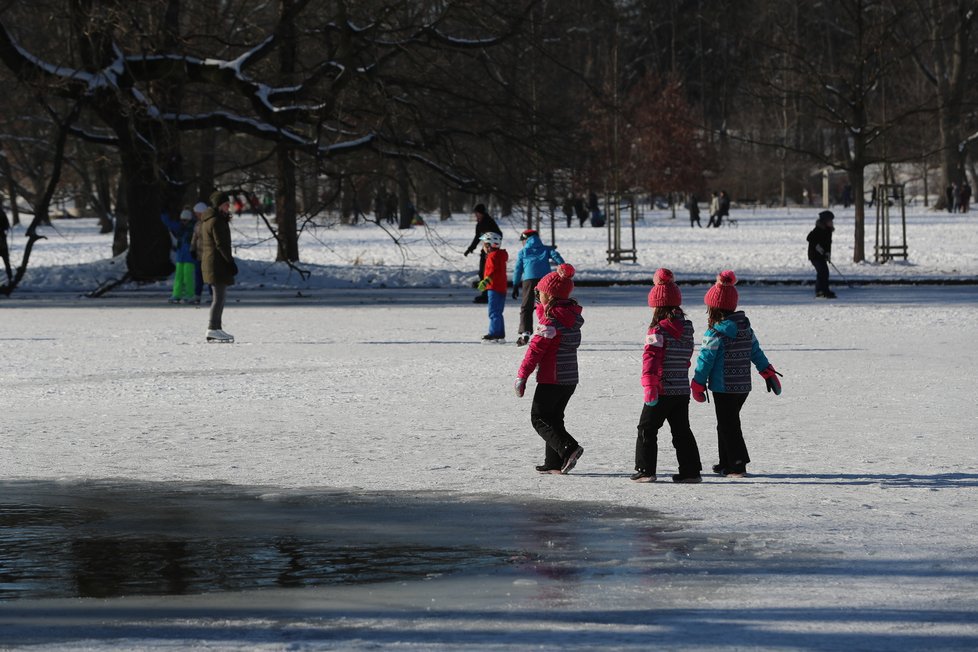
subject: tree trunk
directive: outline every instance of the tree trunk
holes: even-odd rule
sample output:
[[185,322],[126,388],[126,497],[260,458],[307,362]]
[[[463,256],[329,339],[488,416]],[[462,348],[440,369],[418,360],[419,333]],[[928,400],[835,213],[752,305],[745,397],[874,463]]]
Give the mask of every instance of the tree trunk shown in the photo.
[[855,213],[853,258],[853,262],[859,263],[865,260],[865,203],[864,199],[865,181],[865,170],[861,163],[848,170],[853,189]]
[[170,255],[171,245],[169,233],[160,218],[163,201],[163,191],[150,153],[135,153],[122,148],[122,167],[125,181],[128,212],[129,247],[126,260],[129,273],[134,281],[152,281],[165,279],[173,273],[174,267]]
[[289,150],[283,146],[276,146],[276,167],[277,174],[276,201],[276,213],[275,217],[278,245],[276,260],[281,261],[295,262],[299,260],[297,225],[296,188],[296,174],[295,165]]
[[4,152],[0,149],[0,163],[4,176],[7,181],[10,206],[10,220],[12,226],[20,224],[19,210],[17,203],[17,198],[16,185],[13,178],[10,163]]
[[411,210],[410,191],[410,187],[406,165],[401,161],[397,161],[397,177],[399,212],[399,229],[406,229],[411,228],[413,219],[413,211]]

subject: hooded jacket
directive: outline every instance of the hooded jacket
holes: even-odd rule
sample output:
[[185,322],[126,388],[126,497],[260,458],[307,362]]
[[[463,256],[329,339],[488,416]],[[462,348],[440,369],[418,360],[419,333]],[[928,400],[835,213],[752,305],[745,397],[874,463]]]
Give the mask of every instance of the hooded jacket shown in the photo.
[[661,395],[675,396],[690,395],[688,376],[694,345],[693,337],[694,331],[691,321],[679,317],[666,319],[650,326],[646,337],[643,358],[642,385],[645,390],[645,401],[649,402]]
[[213,285],[233,285],[237,267],[234,261],[232,253],[229,217],[219,213],[213,208],[208,208],[201,216],[201,223],[199,231],[199,249],[201,257],[201,270],[204,282]]
[[522,249],[518,252],[515,265],[513,280],[514,286],[518,286],[524,280],[540,279],[551,271],[551,259],[557,265],[565,263],[563,257],[557,252],[555,247],[544,245],[538,235],[534,234],[528,237]]
[[537,384],[577,385],[579,380],[577,352],[581,342],[581,327],[584,323],[581,306],[571,299],[559,299],[554,302],[548,318],[543,304],[537,304],[536,309],[538,325],[534,334],[530,341],[518,372],[518,377],[527,378],[537,369]]
[[741,310],[731,314],[724,320],[716,324],[705,332],[693,377],[696,382],[706,386],[714,392],[746,393],[751,392],[750,363],[754,364],[758,371],[766,369],[770,364],[761,348],[748,319]]
[[506,268],[508,260],[508,252],[504,249],[491,249],[486,257],[485,276],[490,278],[490,282],[487,289],[505,294],[507,290],[507,279]]
[[162,221],[173,236],[177,240],[175,248],[175,263],[194,263],[195,260],[191,252],[191,241],[193,236],[196,220],[192,219],[185,222],[181,220],[172,218],[168,213],[164,212],[161,216]]

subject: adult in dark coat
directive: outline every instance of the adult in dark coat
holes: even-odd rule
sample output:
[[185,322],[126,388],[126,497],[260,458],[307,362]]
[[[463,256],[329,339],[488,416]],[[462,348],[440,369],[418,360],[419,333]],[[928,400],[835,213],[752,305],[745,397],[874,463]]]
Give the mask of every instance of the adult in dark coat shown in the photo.
[[719,192],[718,207],[718,211],[716,215],[716,221],[714,225],[717,228],[721,226],[722,220],[725,217],[729,216],[730,204],[730,198],[724,189]]
[[819,213],[815,228],[807,235],[808,247],[808,257],[816,271],[815,297],[819,298],[834,299],[837,295],[829,289],[829,274],[828,263],[830,259],[831,253],[834,214],[827,210]]
[[211,207],[202,213],[199,234],[199,248],[203,280],[212,286],[212,298],[207,335],[208,341],[233,341],[233,336],[222,330],[222,315],[226,299],[227,287],[234,284],[234,280],[238,270],[232,254],[230,228],[229,224],[231,218],[228,193],[216,192],[210,196]]
[[[464,255],[467,256],[473,252],[478,246],[480,250],[479,273],[478,279],[483,279],[485,275],[485,268],[487,255],[484,248],[481,245],[480,239],[483,234],[487,232],[497,233],[502,237],[502,233],[498,225],[495,221],[488,213],[484,204],[481,203],[476,205],[473,211],[476,218],[475,235],[469,247],[465,250]],[[488,303],[488,295],[486,290],[481,293],[472,300],[476,303]]]
[[703,227],[700,221],[699,212],[698,200],[695,194],[691,194],[687,203],[687,207],[689,211],[691,229],[695,223],[698,227]]

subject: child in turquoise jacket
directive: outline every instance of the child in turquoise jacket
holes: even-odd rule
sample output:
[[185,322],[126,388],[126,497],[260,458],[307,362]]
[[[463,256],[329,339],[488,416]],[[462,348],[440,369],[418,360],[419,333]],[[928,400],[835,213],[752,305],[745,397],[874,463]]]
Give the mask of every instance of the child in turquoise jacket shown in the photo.
[[751,389],[750,366],[752,362],[765,380],[768,392],[781,393],[779,374],[769,362],[760,345],[745,314],[737,310],[738,294],[735,285],[737,280],[733,271],[727,270],[718,275],[716,284],[707,291],[703,301],[708,307],[708,324],[690,385],[694,401],[705,402],[707,388],[712,391],[717,423],[719,462],[712,468],[718,475],[737,478],[746,476],[746,465],[750,461],[741,426],[740,412]]

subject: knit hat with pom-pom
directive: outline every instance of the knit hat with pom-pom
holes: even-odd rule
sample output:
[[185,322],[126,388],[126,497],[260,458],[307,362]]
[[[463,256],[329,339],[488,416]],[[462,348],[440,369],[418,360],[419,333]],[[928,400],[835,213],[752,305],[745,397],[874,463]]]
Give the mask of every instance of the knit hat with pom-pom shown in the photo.
[[558,266],[556,270],[544,276],[536,285],[536,289],[543,293],[550,295],[558,299],[568,299],[574,288],[574,284],[572,279],[575,273],[575,269],[572,265],[564,263]]
[[735,287],[737,280],[735,273],[731,270],[727,270],[719,273],[715,285],[708,290],[704,298],[704,302],[707,306],[723,310],[732,311],[736,310],[739,298],[738,293]]
[[654,284],[648,295],[648,305],[653,308],[658,307],[677,307],[681,305],[682,301],[681,291],[675,281],[674,275],[669,269],[663,268],[658,268],[655,273],[653,279]]

